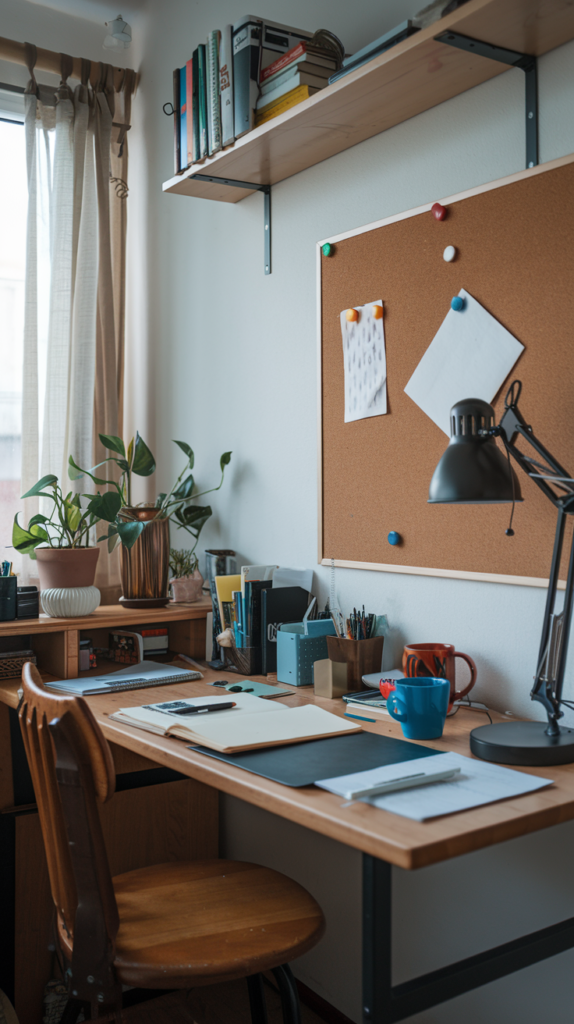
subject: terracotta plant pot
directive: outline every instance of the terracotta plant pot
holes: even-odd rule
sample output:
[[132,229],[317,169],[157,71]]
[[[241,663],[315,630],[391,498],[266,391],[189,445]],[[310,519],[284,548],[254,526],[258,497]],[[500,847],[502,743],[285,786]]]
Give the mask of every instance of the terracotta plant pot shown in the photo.
[[156,520],[159,510],[153,507],[126,508],[130,518],[135,518],[148,524],[130,550],[120,545],[120,567],[123,596],[122,603],[128,607],[146,606],[151,607],[160,607],[168,603],[169,542],[169,520],[165,519]]
[[199,600],[202,595],[203,578],[197,567],[193,574],[189,576],[177,578],[172,578],[169,582],[172,588],[173,600],[176,603],[190,603]]
[[97,563],[100,551],[97,547],[79,548],[50,548],[38,547],[36,553],[41,591],[57,588],[76,588],[93,587]]

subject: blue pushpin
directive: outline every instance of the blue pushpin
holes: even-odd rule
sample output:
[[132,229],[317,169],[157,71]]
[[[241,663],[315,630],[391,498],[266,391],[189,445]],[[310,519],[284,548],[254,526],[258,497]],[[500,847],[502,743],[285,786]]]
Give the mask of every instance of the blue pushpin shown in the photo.
[[452,310],[457,311],[462,311],[464,307],[465,303],[465,299],[459,296],[454,296],[451,301],[451,306]]
[[329,243],[325,243],[321,248],[322,254],[327,257],[334,255],[334,246]]
[[395,531],[391,531],[388,535],[388,541],[390,545],[396,546],[400,544],[401,540],[401,535]]

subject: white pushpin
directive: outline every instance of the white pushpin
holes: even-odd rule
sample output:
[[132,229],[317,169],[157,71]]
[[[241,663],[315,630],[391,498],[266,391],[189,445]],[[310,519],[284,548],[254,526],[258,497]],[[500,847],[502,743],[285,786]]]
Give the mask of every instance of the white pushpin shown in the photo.
[[456,255],[456,250],[454,246],[451,245],[446,247],[443,253],[443,259],[447,262],[452,262]]

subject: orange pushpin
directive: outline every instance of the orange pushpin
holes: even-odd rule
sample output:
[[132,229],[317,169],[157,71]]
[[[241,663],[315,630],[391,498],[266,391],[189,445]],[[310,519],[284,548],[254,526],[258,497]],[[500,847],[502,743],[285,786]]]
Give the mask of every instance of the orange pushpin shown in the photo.
[[349,308],[346,312],[346,320],[349,322],[356,322],[359,318],[359,314],[357,310],[353,308]]
[[383,308],[382,304],[375,304],[372,308],[372,313],[373,319],[378,320],[383,318]]

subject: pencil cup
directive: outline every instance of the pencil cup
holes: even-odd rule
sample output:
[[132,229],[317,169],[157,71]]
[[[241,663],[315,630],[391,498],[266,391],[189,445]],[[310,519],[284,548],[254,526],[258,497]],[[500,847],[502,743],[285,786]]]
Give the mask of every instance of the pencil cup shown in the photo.
[[345,662],[347,666],[347,691],[358,691],[364,689],[362,679],[363,675],[380,671],[382,664],[384,637],[375,637],[363,640],[355,640],[331,636],[326,636],[329,660],[336,662]]

